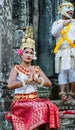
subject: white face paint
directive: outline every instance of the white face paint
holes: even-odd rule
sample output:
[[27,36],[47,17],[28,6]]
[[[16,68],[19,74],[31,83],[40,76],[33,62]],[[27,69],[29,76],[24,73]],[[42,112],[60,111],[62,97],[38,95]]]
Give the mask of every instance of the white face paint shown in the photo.
[[61,14],[67,17],[68,18],[72,18],[74,10],[75,9],[71,6],[66,5],[68,6],[63,6],[61,12]]

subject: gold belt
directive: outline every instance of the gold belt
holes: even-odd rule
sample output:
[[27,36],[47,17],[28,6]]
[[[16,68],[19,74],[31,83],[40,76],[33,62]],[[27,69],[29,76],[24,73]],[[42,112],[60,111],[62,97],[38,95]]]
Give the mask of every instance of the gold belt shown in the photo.
[[37,92],[33,92],[35,93],[25,94],[16,94],[15,93],[14,100],[21,99],[29,99],[38,98],[38,96]]

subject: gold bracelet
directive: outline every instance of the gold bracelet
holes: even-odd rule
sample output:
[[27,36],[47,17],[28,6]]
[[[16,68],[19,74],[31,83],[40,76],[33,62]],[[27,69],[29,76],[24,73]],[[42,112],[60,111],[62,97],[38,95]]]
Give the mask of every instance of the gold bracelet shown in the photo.
[[41,84],[38,84],[38,87],[40,87],[44,85],[44,79],[41,77],[37,78],[40,80],[41,80]]

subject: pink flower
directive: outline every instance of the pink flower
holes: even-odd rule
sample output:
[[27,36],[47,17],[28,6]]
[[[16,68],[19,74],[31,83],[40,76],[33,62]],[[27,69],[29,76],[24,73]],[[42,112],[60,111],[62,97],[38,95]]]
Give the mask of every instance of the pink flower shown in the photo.
[[21,56],[23,54],[23,50],[21,49],[20,49],[17,51],[19,56]]

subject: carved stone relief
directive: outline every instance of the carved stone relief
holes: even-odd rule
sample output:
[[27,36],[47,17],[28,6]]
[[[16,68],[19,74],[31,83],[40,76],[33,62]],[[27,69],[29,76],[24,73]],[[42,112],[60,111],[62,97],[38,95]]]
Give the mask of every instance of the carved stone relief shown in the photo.
[[0,49],[1,47],[0,54],[1,52],[0,59],[0,72],[1,76],[0,79],[5,80],[7,79],[10,68],[11,62],[12,45],[12,8],[11,1],[9,0],[4,0],[6,1],[2,0],[0,2],[0,37],[1,35],[0,40]]

